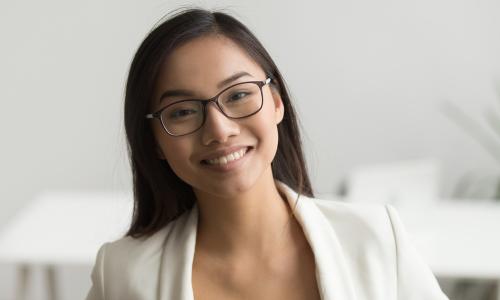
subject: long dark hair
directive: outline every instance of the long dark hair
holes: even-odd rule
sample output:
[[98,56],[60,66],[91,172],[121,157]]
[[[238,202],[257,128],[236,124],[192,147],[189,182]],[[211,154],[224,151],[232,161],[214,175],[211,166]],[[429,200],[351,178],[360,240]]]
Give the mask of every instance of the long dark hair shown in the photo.
[[192,208],[196,200],[192,187],[180,179],[172,170],[166,161],[158,158],[155,151],[155,142],[151,126],[145,118],[149,108],[160,67],[167,56],[176,48],[195,38],[212,34],[222,35],[230,39],[247,52],[271,79],[271,87],[277,90],[281,96],[284,106],[284,116],[278,127],[278,150],[271,165],[274,178],[286,184],[298,193],[313,197],[313,192],[306,168],[296,116],[284,81],[277,67],[263,46],[245,25],[225,13],[208,11],[203,9],[186,9],[179,11],[157,26],[148,34],[138,49],[131,64],[126,87],[124,117],[129,156],[133,178],[134,198],[134,208],[132,222],[126,236],[139,237],[152,235],[184,212]]

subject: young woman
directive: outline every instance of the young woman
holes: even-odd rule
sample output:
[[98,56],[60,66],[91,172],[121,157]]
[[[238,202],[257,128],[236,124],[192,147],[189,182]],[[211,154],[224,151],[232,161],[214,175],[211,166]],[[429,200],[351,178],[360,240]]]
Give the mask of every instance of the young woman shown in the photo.
[[446,300],[433,275],[415,252],[392,206],[367,207],[315,199],[305,167],[296,116],[282,76],[272,59],[254,35],[240,22],[224,13],[193,9],[180,12],[156,27],[143,41],[131,64],[125,95],[125,124],[134,181],[135,207],[131,226],[125,238],[103,245],[99,251],[92,274],[93,285],[88,295],[87,300],[247,299],[416,300]]

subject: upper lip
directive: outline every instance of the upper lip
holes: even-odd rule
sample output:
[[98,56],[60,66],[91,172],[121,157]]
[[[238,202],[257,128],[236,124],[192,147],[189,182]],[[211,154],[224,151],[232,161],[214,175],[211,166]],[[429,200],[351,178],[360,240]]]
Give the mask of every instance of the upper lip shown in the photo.
[[224,148],[222,148],[212,151],[203,158],[202,160],[209,160],[217,158],[228,155],[229,154],[239,150],[242,149],[249,147],[250,146],[238,145],[236,146],[232,146]]

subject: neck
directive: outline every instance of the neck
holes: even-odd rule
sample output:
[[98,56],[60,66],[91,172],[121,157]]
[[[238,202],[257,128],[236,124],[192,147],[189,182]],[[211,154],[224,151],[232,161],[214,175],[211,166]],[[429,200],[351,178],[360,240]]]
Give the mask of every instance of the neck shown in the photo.
[[252,188],[233,197],[223,198],[196,191],[199,214],[197,237],[197,247],[208,253],[222,257],[237,256],[256,256],[263,257],[268,256],[289,240],[296,224],[292,220],[290,207],[286,199],[282,198],[276,186],[271,172],[261,177]]

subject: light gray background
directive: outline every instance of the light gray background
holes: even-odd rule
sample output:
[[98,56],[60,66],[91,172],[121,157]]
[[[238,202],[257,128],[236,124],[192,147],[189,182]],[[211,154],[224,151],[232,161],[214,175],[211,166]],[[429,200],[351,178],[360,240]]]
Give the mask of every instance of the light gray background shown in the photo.
[[[188,3],[210,8],[226,8],[251,28],[266,46],[287,80],[304,128],[304,143],[313,184],[318,194],[335,192],[341,179],[351,168],[359,165],[433,156],[443,161],[444,172],[441,194],[449,197],[459,177],[472,170],[484,174],[498,171],[498,164],[480,146],[446,117],[440,109],[443,101],[450,101],[463,108],[472,116],[480,118],[485,109],[499,109],[495,85],[500,82],[500,2],[496,0],[461,0],[377,1],[365,0],[343,1],[201,1]],[[122,125],[122,108],[124,83],[132,56],[145,35],[163,14],[186,3],[182,1],[55,1],[4,1],[0,2],[0,146],[0,227],[41,190],[129,189],[130,185]],[[88,267],[61,269],[63,299],[81,299],[89,286]],[[14,266],[0,265],[0,299],[11,299],[14,289]],[[44,299],[39,295],[33,295],[32,299]]]

